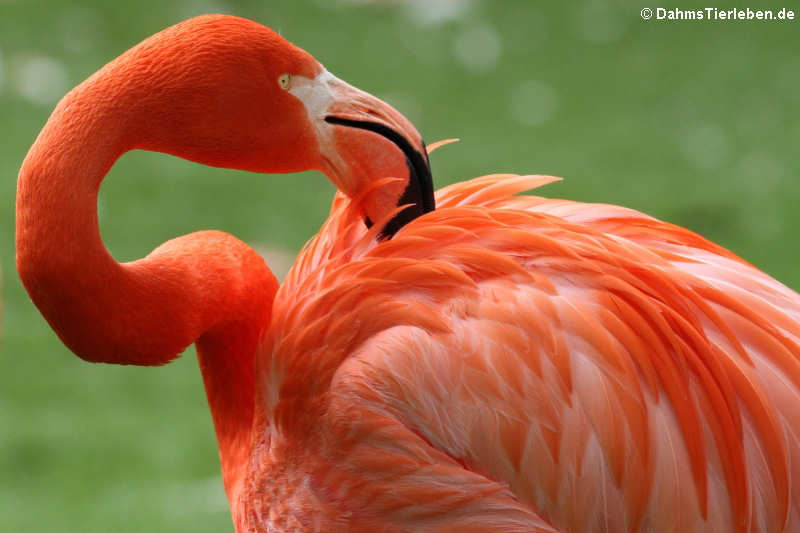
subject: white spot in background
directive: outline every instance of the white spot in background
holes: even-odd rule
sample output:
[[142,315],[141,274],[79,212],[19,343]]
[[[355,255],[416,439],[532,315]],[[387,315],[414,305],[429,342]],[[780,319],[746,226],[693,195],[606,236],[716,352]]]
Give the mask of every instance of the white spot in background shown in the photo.
[[700,170],[705,171],[710,171],[720,168],[728,159],[730,152],[730,145],[724,130],[712,124],[699,124],[687,131],[682,141],[682,147],[684,155],[690,163]]
[[524,125],[533,127],[542,125],[552,120],[555,115],[558,105],[558,96],[555,90],[541,81],[530,80],[523,82],[514,88],[510,96],[508,108],[511,118]]
[[785,169],[783,163],[773,155],[765,151],[757,150],[746,152],[741,158],[735,168],[735,173],[739,181],[753,194],[762,194],[766,195],[773,191],[784,177],[785,173]]
[[56,30],[64,49],[71,53],[78,54],[84,54],[97,48],[102,38],[104,24],[97,12],[87,7],[71,7],[58,18]]
[[407,17],[412,21],[418,25],[440,25],[446,22],[462,18],[468,13],[474,2],[473,0],[410,0],[402,4]]
[[30,55],[22,59],[18,66],[15,78],[16,88],[20,95],[27,100],[37,104],[52,104],[65,94],[68,89],[68,78],[66,70],[61,62],[51,57],[40,55]]
[[499,33],[490,25],[485,23],[467,27],[457,34],[453,41],[453,53],[459,64],[467,70],[476,74],[490,71],[496,66],[500,56],[502,47]]
[[578,11],[576,19],[576,28],[577,34],[585,40],[590,42],[601,43],[613,42],[619,40],[622,36],[624,32],[624,17],[611,6],[605,3],[595,1],[591,1],[586,4]]

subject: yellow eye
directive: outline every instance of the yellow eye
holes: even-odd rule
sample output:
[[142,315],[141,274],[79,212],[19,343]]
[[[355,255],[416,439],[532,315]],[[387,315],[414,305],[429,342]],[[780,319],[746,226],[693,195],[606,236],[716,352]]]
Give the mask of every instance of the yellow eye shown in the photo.
[[278,83],[282,89],[289,89],[290,87],[291,77],[288,73],[286,74],[282,74],[278,79]]

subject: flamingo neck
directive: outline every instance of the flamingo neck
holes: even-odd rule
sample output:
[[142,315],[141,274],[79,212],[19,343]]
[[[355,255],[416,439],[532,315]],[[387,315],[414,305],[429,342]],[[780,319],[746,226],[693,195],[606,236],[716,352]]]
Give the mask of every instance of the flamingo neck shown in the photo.
[[199,232],[168,241],[142,259],[121,265],[110,256],[100,237],[96,207],[99,187],[108,170],[125,151],[139,145],[158,150],[158,139],[146,138],[146,113],[116,85],[103,84],[103,76],[95,76],[63,98],[23,162],[18,181],[16,241],[18,273],[35,304],[62,340],[78,356],[89,361],[121,364],[158,365],[169,362],[195,341],[219,445],[223,474],[229,498],[233,497],[246,467],[254,408],[253,377],[254,353],[263,329],[268,324],[277,281],[262,260],[248,245],[222,232]]

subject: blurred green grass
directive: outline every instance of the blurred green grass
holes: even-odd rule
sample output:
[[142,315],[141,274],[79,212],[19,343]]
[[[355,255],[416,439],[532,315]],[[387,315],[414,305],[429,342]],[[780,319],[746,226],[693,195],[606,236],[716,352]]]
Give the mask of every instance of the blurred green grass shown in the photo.
[[[155,2],[124,3],[8,0],[0,3],[0,233],[5,330],[0,359],[0,531],[231,531],[220,481],[213,433],[193,353],[164,368],[148,369],[87,364],[74,357],[60,343],[26,297],[13,268],[13,202],[17,168],[58,97],[109,60],[147,36],[186,17],[204,12],[231,12],[269,25],[314,55],[340,77],[393,103],[415,123],[428,141],[457,136],[463,140],[432,156],[437,186],[495,171],[562,175],[566,181],[539,191],[545,195],[626,205],[690,228],[739,254],[793,288],[800,288],[800,252],[795,235],[800,225],[800,163],[794,155],[800,140],[800,75],[798,22],[662,22],[640,20],[639,9],[658,6],[619,1],[536,4],[525,0],[376,2],[339,1]],[[100,196],[101,228],[108,247],[119,261],[141,257],[164,240],[202,228],[225,229],[250,243],[297,251],[323,222],[334,189],[319,175],[263,176],[208,168],[158,154],[138,152],[125,155],[108,176]]]

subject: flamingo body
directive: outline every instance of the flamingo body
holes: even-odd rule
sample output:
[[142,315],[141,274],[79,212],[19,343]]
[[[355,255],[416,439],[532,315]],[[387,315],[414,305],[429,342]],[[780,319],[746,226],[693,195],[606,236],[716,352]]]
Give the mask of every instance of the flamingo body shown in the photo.
[[265,445],[251,461],[240,517],[246,531],[306,529],[328,531],[547,531],[573,532],[678,531],[794,531],[798,526],[798,387],[800,383],[800,299],[795,293],[723,249],[688,231],[626,208],[510,195],[550,180],[536,177],[489,176],[448,187],[437,194],[438,209],[412,222],[388,242],[376,243],[352,215],[344,198],[336,199],[330,219],[301,255],[275,298],[273,320],[257,360]]

